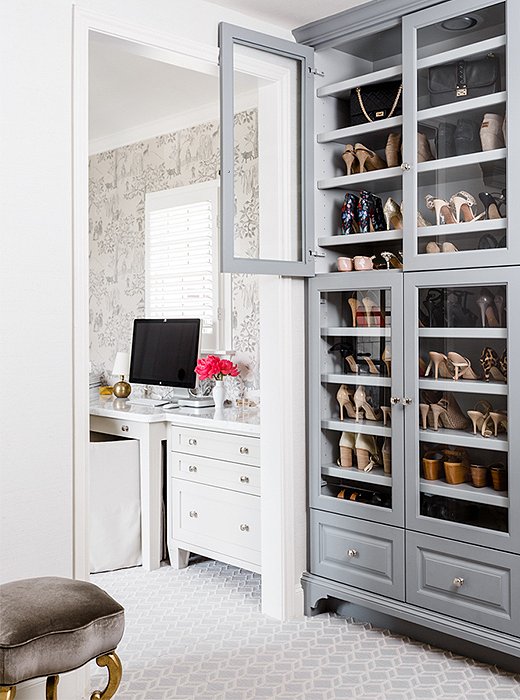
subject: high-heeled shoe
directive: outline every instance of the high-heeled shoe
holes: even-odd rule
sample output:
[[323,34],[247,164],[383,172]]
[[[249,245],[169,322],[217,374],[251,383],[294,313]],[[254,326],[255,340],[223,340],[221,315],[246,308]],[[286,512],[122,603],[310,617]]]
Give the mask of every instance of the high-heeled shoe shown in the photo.
[[481,400],[476,404],[474,409],[467,411],[467,414],[471,420],[473,427],[473,433],[475,434],[480,433],[484,424],[487,419],[492,408],[491,404],[485,400]]
[[389,406],[381,406],[380,408],[382,412],[383,420],[383,425],[386,426],[388,421],[389,424],[391,421],[391,407]]
[[496,199],[494,195],[493,195],[488,192],[480,192],[479,197],[485,209],[485,218],[488,220],[492,220],[504,218],[505,214],[500,211],[500,208],[504,203]]
[[426,253],[430,254],[435,253],[439,253],[458,252],[458,248],[454,244],[450,242],[443,242],[440,246],[434,241],[429,241],[426,246]]
[[[450,198],[449,204],[455,212],[455,217],[456,223],[478,221],[484,217],[484,213],[477,215],[475,214],[476,201],[472,195],[465,191],[459,191]],[[461,219],[461,213],[462,215],[462,222]]]
[[398,167],[401,163],[401,133],[390,133],[388,136],[385,149],[385,155],[388,167]]
[[505,141],[503,128],[504,122],[504,118],[502,115],[491,113],[484,114],[484,116],[480,128],[480,138],[482,150],[485,151],[505,148]]
[[419,163],[429,161],[434,159],[430,146],[428,139],[422,132],[417,132],[417,162]]
[[381,256],[385,260],[388,270],[391,266],[396,269],[403,269],[403,262],[394,253],[387,251],[382,251]]
[[354,297],[350,297],[348,300],[349,305],[351,309],[352,321],[352,328],[361,327],[366,327],[369,325],[365,307],[361,301]]
[[453,224],[457,223],[452,211],[449,203],[445,200],[440,198],[436,198],[429,194],[425,196],[426,207],[435,211],[436,217],[436,225],[438,226],[442,224]]
[[389,378],[391,375],[391,361],[392,359],[391,354],[391,350],[389,345],[386,345],[383,352],[381,356],[381,359],[384,363],[386,367],[386,373]]
[[[482,367],[485,381],[488,382],[490,378],[494,381],[507,381],[507,356],[504,351],[505,360],[503,365],[501,359],[493,348],[487,346],[482,351],[480,358],[480,363]],[[505,372],[502,370],[504,366]]]
[[448,352],[447,358],[448,360],[454,368],[454,374],[453,379],[457,380],[461,378],[468,380],[479,380],[480,376],[476,374],[472,367],[469,359],[456,352]]
[[356,436],[354,433],[346,432],[342,432],[342,434],[339,443],[340,456],[337,462],[338,466],[345,468],[351,468],[353,465],[353,452],[355,448]]
[[353,259],[354,269],[358,271],[371,270],[374,266],[373,260],[374,260],[376,256],[355,256]]
[[356,414],[355,407],[351,399],[352,392],[348,390],[348,385],[342,384],[338,390],[336,395],[336,399],[339,405],[340,411],[340,420],[343,421],[344,419],[344,409],[346,409],[347,414],[348,418],[355,418]]
[[366,361],[367,365],[368,365],[369,373],[375,375],[380,374],[380,372],[373,360],[370,356],[369,354],[360,353],[358,356],[360,360],[362,360]]
[[471,119],[462,118],[458,118],[454,137],[455,149],[455,153],[457,156],[480,152],[481,144],[479,133],[480,123]]
[[369,403],[363,386],[358,386],[354,395],[354,403],[356,411],[355,416],[356,421],[362,420],[361,419],[360,415],[363,411],[367,420],[378,421],[381,419],[381,412],[379,409],[375,408]]
[[428,428],[428,417],[430,410],[430,405],[425,403],[419,403],[419,407],[421,419],[421,426],[424,431]]
[[391,439],[387,437],[384,441],[382,449],[383,469],[385,474],[391,474],[392,470],[392,460]]
[[359,172],[359,162],[353,146],[352,144],[346,144],[342,157],[346,167],[346,174],[349,176]]
[[432,427],[436,432],[439,428],[439,422],[445,429],[460,430],[465,430],[468,424],[468,420],[461,410],[456,400],[452,394],[448,393],[436,403],[429,404],[432,415]]
[[347,235],[353,234],[359,232],[358,210],[359,204],[359,198],[351,193],[347,193],[344,198],[341,210],[341,230],[342,234]]
[[468,290],[452,288],[448,293],[446,300],[446,309],[447,323],[449,327],[468,328],[475,328],[477,321],[477,316],[468,308],[467,303],[468,297],[474,293]]
[[504,313],[504,297],[501,295],[494,295],[494,305],[496,310],[499,327],[503,327]]
[[370,327],[385,327],[385,321],[384,314],[381,310],[379,306],[370,296],[366,296],[362,298],[362,303],[364,307],[366,313],[367,325]]
[[504,350],[502,355],[499,359],[499,368],[503,375],[505,379],[506,382],[507,380],[507,374],[508,370],[507,359],[507,350]]
[[359,225],[359,233],[367,233],[386,230],[384,213],[381,199],[372,193],[362,190],[360,194],[357,207],[357,218]]
[[358,374],[359,374],[360,369],[353,355],[348,355],[344,358],[345,364],[345,369],[349,369],[351,373]]
[[403,219],[400,207],[390,196],[386,201],[383,208],[386,225],[387,230],[392,230],[392,226],[395,230],[399,230],[403,228]]
[[434,370],[434,377],[437,381],[438,377],[445,378],[453,378],[453,373],[450,369],[447,356],[445,354],[433,351],[429,351],[430,360],[424,376],[428,377],[433,366]]
[[386,162],[375,152],[360,143],[356,143],[354,148],[358,161],[359,161],[360,173],[386,168],[387,166]]
[[481,313],[482,328],[486,327],[486,322],[488,327],[499,327],[498,319],[495,313],[494,302],[494,296],[489,289],[483,287],[480,291],[480,295],[476,302],[480,309]]
[[[498,433],[503,431],[507,434],[508,423],[507,416],[507,412],[503,411],[494,412],[490,411],[488,416],[481,428],[481,434],[485,437],[498,436]],[[491,420],[493,424],[493,430],[490,429]]]
[[376,466],[380,466],[382,460],[380,451],[375,437],[371,435],[357,434],[355,446],[357,466],[358,470],[369,472]]

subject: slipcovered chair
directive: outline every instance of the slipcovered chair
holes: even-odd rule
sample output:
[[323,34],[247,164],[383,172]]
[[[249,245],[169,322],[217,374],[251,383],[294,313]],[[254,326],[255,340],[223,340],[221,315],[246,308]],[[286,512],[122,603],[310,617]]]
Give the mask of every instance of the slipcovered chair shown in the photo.
[[40,677],[47,677],[46,688],[46,700],[56,700],[59,675],[79,668],[91,660],[96,659],[97,664],[108,669],[108,680],[106,688],[91,695],[91,700],[109,700],[116,692],[120,683],[122,672],[121,663],[115,651],[124,631],[124,608],[97,586],[88,582],[55,577],[43,577],[10,582],[0,586],[0,700],[15,700],[16,686],[21,682]]

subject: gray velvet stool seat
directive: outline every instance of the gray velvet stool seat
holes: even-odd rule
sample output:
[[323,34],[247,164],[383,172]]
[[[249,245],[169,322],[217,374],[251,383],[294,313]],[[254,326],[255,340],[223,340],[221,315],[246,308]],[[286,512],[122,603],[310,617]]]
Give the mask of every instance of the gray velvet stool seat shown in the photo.
[[91,695],[91,700],[110,700],[118,689],[122,673],[121,663],[115,651],[124,631],[124,608],[99,587],[87,582],[54,577],[43,577],[6,583],[0,586],[0,700],[14,700],[17,684],[34,678],[47,677],[46,700],[56,700],[59,675],[78,668],[95,658],[98,665],[107,667],[109,676],[106,688]]

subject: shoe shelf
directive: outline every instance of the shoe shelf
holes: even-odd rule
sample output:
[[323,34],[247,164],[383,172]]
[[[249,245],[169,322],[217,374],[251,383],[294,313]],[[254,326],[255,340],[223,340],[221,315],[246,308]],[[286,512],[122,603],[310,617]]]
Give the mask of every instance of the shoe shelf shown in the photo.
[[324,237],[318,239],[318,245],[322,247],[327,247],[331,248],[339,246],[389,241],[389,242],[402,240],[403,236],[402,230],[392,230],[388,231],[383,231],[366,233],[350,234],[340,234],[333,236]]
[[[442,170],[436,167],[434,167],[418,172],[419,182],[419,187],[424,188],[434,188],[439,186],[439,180],[440,178],[442,188],[446,189],[452,182],[456,183],[482,180],[482,170],[481,165],[486,162],[497,162],[498,164],[490,167],[501,168],[501,172],[505,172],[505,161],[496,158],[486,159],[485,157],[487,152],[479,152],[474,154],[470,154],[466,156],[456,156],[445,161],[464,161],[464,164],[456,165],[454,163]],[[436,165],[438,164],[434,161],[428,161]],[[453,192],[445,192],[449,196]],[[453,187],[458,188],[458,184]],[[460,224],[463,226],[467,224]]]
[[388,486],[392,486],[392,477],[384,472],[383,468],[379,467],[374,467],[369,473],[355,468],[342,468],[331,464],[329,465],[323,465],[321,470],[323,475],[344,479],[351,481],[358,481]]
[[470,233],[484,233],[488,231],[492,231],[503,230],[507,228],[507,218],[482,220],[457,224],[449,224],[435,225],[417,228],[417,237],[423,237],[434,238],[440,236],[455,236],[459,234]]
[[454,62],[470,57],[474,57],[479,54],[485,55],[498,49],[506,45],[506,35],[499,35],[492,38],[466,45],[422,58],[417,61],[417,70],[427,69],[433,66],[437,66],[445,63]]
[[402,186],[402,171],[400,167],[394,167],[392,168],[385,168],[368,172],[323,179],[318,181],[317,186],[319,190],[336,189],[348,190],[355,189],[367,190],[376,192],[381,191],[401,190]]
[[453,115],[457,115],[466,111],[477,110],[484,112],[506,102],[506,91],[500,92],[469,99],[459,102],[450,103],[445,105],[423,109],[417,112],[417,122],[421,124],[429,120],[437,119]]
[[473,393],[483,395],[492,395],[496,396],[501,395],[508,396],[508,385],[502,382],[470,380],[460,379],[456,381],[451,379],[426,379],[420,378],[419,383],[419,390],[429,390],[447,392]]
[[343,327],[326,327],[321,329],[321,335],[325,337],[331,336],[352,337],[391,337],[391,327],[386,327],[382,328],[378,327],[355,327],[357,328]]
[[492,450],[494,451],[507,452],[509,447],[508,440],[502,436],[496,437],[484,437],[479,435],[475,435],[471,432],[440,428],[436,431],[432,430],[419,430],[419,440],[423,442],[434,443],[438,444],[441,443],[453,446]]
[[459,156],[452,156],[448,158],[439,159],[435,159],[417,164],[417,174],[421,174],[425,172],[442,170],[443,171],[453,168],[458,168],[466,166],[471,166],[489,162],[497,161],[505,159],[507,155],[507,148],[502,148],[485,151],[481,151]]
[[317,143],[335,143],[344,144],[351,143],[361,136],[366,137],[383,131],[389,133],[397,130],[402,127],[403,121],[402,116],[397,116],[369,123],[369,122],[349,127],[342,128],[317,134]]
[[321,379],[322,383],[337,384],[377,386],[387,387],[391,387],[391,378],[369,373],[355,374],[337,374],[327,373],[321,375]]
[[346,419],[342,421],[338,420],[321,420],[321,427],[325,429],[343,432],[361,433],[367,435],[372,435],[384,437],[392,437],[392,431],[390,427],[383,426],[382,422],[374,421],[363,419],[356,421],[352,419]]
[[468,483],[453,485],[447,483],[442,480],[434,481],[420,479],[420,492],[427,493],[471,502],[503,507],[509,507],[509,499],[507,495],[507,491],[502,492],[498,492],[490,487],[477,488]]
[[342,99],[349,99],[351,90],[356,88],[375,83],[382,82],[399,78],[402,74],[402,66],[401,64],[340,81],[327,85],[321,87],[317,89],[317,97],[334,97]]
[[419,328],[418,333],[419,337],[458,339],[480,339],[484,340],[499,339],[507,339],[508,335],[507,328],[446,328]]

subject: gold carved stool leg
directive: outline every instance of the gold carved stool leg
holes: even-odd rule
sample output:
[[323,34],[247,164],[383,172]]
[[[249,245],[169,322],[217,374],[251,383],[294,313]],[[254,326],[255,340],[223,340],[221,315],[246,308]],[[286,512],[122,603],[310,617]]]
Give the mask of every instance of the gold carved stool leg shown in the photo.
[[16,687],[14,686],[0,686],[0,700],[14,700],[16,693]]
[[114,695],[119,687],[122,675],[122,665],[120,660],[115,651],[99,657],[96,660],[97,665],[101,667],[105,666],[107,667],[109,676],[106,688],[102,691],[96,691],[91,695],[90,700],[110,700]]
[[57,689],[59,681],[59,675],[48,676],[46,683],[46,700],[57,700],[58,696],[57,695]]

